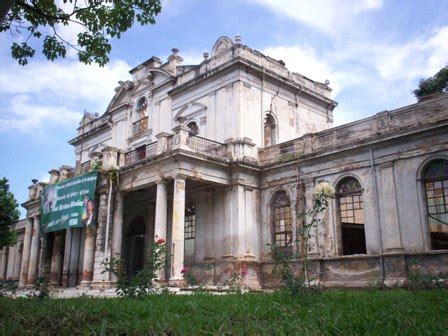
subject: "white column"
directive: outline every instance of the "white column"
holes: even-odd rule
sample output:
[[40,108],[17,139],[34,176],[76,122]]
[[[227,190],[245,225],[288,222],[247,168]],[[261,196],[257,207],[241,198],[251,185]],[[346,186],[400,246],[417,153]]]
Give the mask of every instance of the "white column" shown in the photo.
[[207,211],[205,227],[205,249],[204,260],[210,260],[214,259],[214,201],[214,190],[206,191],[206,207]]
[[184,229],[185,207],[185,178],[181,176],[177,176],[174,181],[173,206],[172,240],[172,265],[170,282],[177,284],[183,283],[183,278],[181,273],[184,263]]
[[[110,258],[121,258],[122,256],[123,227],[123,202],[124,196],[121,192],[116,192],[115,197],[114,211],[113,216],[112,239],[112,245]],[[115,275],[111,274],[111,281],[116,282],[117,280]]]
[[64,259],[63,261],[62,282],[62,286],[65,287],[69,287],[69,282],[70,274],[69,276],[70,268],[71,247],[72,241],[72,229],[67,227],[65,235]]
[[148,211],[148,215],[145,222],[145,255],[145,262],[147,261],[150,256],[150,250],[149,248],[151,244],[154,239],[154,216],[155,208],[153,204],[150,204],[149,207]]
[[19,286],[25,286],[27,283],[28,274],[29,260],[31,246],[32,234],[32,228],[33,224],[31,218],[28,218],[25,228],[24,240],[22,258],[21,264],[20,277]]
[[394,163],[392,162],[380,166],[381,190],[380,202],[381,208],[381,213],[380,217],[383,231],[384,247],[386,252],[390,252],[403,251],[403,247],[401,235],[400,222],[400,215],[398,209],[397,197],[395,184]]
[[0,280],[6,280],[7,264],[8,258],[8,247],[4,246],[2,250],[1,260],[0,267]]
[[56,232],[54,237],[52,255],[51,265],[50,278],[50,284],[58,287],[61,283],[61,276],[63,260],[64,238],[64,232]]
[[[157,240],[161,238],[167,241],[167,181],[163,180],[156,182],[157,186],[156,195],[155,219],[154,228],[154,239]],[[161,280],[165,280],[165,269],[159,270],[158,279]]]
[[[319,255],[318,237],[317,236],[318,232],[316,227],[310,228],[310,236],[308,239],[308,257],[318,257]],[[314,203],[314,188],[315,186],[314,181],[305,181],[305,193],[306,211],[312,208]],[[309,225],[311,219],[308,215],[305,220]],[[301,238],[304,239],[304,237]]]
[[68,287],[74,287],[77,285],[78,267],[80,251],[81,240],[81,228],[72,228],[72,241],[70,253],[68,285]]
[[16,252],[16,245],[15,245],[8,247],[9,251],[7,262],[7,265],[6,280],[12,280],[14,273],[15,258]]
[[19,280],[20,276],[21,255],[21,251],[23,242],[21,241],[19,241],[16,246],[16,253],[14,269],[13,280]]
[[161,180],[163,181],[157,181],[156,205],[155,214],[155,223],[154,236],[155,240],[162,238],[166,240],[167,236],[167,181]]
[[40,219],[37,215],[34,218],[32,234],[30,254],[29,259],[28,274],[27,285],[34,285],[37,278],[38,264],[39,251],[40,233]]
[[94,268],[95,244],[96,239],[95,236],[95,228],[91,226],[86,228],[85,240],[84,245],[83,266],[82,279],[82,283],[88,283],[92,281]]
[[112,240],[111,258],[120,258],[122,254],[123,227],[123,201],[124,197],[122,193],[118,192],[115,195],[115,203],[113,217]]

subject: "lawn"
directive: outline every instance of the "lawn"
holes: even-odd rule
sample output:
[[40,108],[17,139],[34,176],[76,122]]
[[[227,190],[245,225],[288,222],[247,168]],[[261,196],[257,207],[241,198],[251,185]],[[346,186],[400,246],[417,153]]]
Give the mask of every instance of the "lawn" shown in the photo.
[[396,290],[387,291],[327,291],[320,295],[291,297],[286,291],[267,294],[237,294],[217,296],[207,294],[187,295],[152,295],[144,299],[119,299],[79,298],[54,300],[46,299],[14,299],[0,298],[0,332],[4,335],[14,335],[26,333],[39,334],[150,334],[253,334],[352,335],[435,335],[447,334],[448,326],[448,290],[416,291]]

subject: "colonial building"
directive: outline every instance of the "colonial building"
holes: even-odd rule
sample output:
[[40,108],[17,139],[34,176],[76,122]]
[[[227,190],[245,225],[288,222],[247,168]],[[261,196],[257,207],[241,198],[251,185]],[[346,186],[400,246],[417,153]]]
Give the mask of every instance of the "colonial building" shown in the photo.
[[141,269],[149,242],[159,238],[166,239],[170,256],[163,276],[172,286],[182,282],[181,270],[186,267],[204,282],[217,285],[232,271],[247,270],[246,282],[252,288],[266,288],[279,285],[273,274],[267,244],[275,244],[276,249],[299,256],[292,262],[299,272],[303,247],[300,234],[305,218],[301,214],[312,205],[314,187],[324,180],[336,188],[336,195],[323,215],[323,222],[312,235],[309,254],[312,260],[314,277],[324,285],[364,286],[375,280],[394,282],[406,279],[409,265],[415,262],[425,271],[437,273],[448,269],[448,94],[333,128],[333,111],[337,104],[331,97],[329,82],[320,83],[288,70],[284,63],[243,45],[238,35],[234,40],[221,36],[199,65],[186,65],[176,48],[165,62],[154,56],[131,70],[132,80],[120,82],[106,111],[102,116],[86,114],[80,123],[77,136],[70,141],[76,153],[76,168],[65,166],[50,171],[50,185],[87,172],[101,163],[102,170],[118,170],[118,179],[111,189],[106,174],[99,176],[97,184],[95,226],[47,232],[40,226],[39,198],[45,185],[40,182],[30,186],[29,200],[23,204],[27,212],[21,256],[20,286],[33,285],[37,275],[48,269],[52,286],[90,288],[113,286],[114,278],[103,270],[102,261],[118,255],[126,260],[127,272],[131,275]]

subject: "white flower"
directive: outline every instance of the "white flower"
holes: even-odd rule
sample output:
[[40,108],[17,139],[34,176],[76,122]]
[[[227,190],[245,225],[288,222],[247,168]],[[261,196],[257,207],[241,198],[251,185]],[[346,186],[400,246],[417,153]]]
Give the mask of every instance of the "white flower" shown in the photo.
[[317,196],[321,196],[332,197],[335,195],[335,191],[333,187],[327,182],[321,182],[316,186],[314,190],[314,194]]

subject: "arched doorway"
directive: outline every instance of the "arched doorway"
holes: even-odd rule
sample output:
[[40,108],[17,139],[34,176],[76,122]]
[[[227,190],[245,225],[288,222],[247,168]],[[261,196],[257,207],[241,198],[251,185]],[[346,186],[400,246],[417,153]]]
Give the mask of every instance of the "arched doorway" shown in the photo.
[[125,256],[126,266],[126,271],[129,276],[133,275],[137,273],[142,270],[144,265],[145,249],[145,222],[142,216],[136,216],[132,221],[126,233],[126,238],[125,236],[126,244]]

